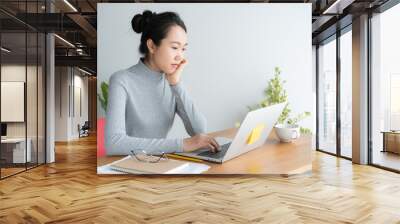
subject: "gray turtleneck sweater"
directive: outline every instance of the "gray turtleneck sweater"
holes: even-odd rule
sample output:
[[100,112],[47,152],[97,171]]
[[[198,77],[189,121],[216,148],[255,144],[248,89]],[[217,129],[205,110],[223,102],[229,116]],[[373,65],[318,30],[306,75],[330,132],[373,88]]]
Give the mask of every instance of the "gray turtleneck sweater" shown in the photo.
[[183,152],[183,138],[173,139],[167,139],[166,137],[173,124],[174,118],[176,113],[180,116],[189,135],[193,136],[197,134],[206,132],[206,121],[204,117],[194,105],[191,99],[184,89],[181,82],[173,86],[169,84],[163,73],[156,72],[147,67],[140,59],[137,64],[127,69],[116,72],[111,76],[109,84],[109,95],[106,118],[105,137],[105,143],[107,155],[125,155],[130,154],[130,150],[144,150],[148,153],[171,152]]

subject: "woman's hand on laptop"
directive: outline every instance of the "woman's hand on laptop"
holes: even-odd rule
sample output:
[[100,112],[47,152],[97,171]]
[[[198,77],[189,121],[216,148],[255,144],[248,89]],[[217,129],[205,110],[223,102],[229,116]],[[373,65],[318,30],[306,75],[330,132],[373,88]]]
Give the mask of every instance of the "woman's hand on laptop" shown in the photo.
[[215,139],[205,134],[199,134],[189,138],[185,138],[183,141],[183,151],[186,152],[191,152],[197,150],[201,148],[208,148],[213,152],[218,152],[219,150],[219,146]]

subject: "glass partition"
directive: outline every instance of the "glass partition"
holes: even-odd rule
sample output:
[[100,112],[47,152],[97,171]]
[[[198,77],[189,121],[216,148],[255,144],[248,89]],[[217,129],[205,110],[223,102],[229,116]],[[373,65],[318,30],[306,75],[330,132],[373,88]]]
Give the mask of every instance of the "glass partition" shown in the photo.
[[26,37],[26,32],[18,32],[14,33],[2,33],[1,36],[1,88],[1,121],[3,129],[1,144],[1,156],[2,165],[1,176],[4,177],[26,170],[26,160],[30,161],[31,152],[26,150],[27,146],[26,135],[26,94],[26,79],[27,69],[26,62],[27,58]]
[[28,168],[33,167],[37,165],[38,149],[37,133],[38,123],[38,118],[37,120],[38,112],[38,104],[37,100],[38,96],[38,89],[37,85],[38,75],[38,65],[37,67],[38,59],[38,47],[37,49],[38,41],[38,36],[36,32],[28,32],[27,35],[27,96],[26,100],[27,108],[26,106],[27,116],[27,150],[30,151],[27,166]]
[[38,146],[37,155],[37,161],[39,165],[45,163],[46,154],[45,149],[45,95],[46,91],[45,90],[46,86],[45,81],[46,81],[45,77],[46,54],[45,49],[46,41],[44,33],[38,33],[38,60],[37,71],[38,69],[37,80],[38,84],[37,85],[38,95],[37,99],[38,103],[37,108],[37,127],[38,131],[37,138],[37,148]]
[[[46,42],[44,33],[20,21],[11,15],[0,12],[0,37],[1,55],[0,59],[1,103],[0,107],[1,115],[1,127],[2,137],[0,147],[0,178],[4,178],[36,166],[45,163],[45,61],[46,57],[45,46]],[[1,1],[0,6],[15,9],[15,17],[24,16],[24,12],[33,13],[44,13],[44,1]]]

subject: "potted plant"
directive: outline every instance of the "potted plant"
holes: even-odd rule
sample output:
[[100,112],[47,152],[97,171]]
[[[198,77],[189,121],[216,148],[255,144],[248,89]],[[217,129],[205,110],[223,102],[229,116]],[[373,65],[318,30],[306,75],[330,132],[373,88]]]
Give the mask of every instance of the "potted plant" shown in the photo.
[[286,81],[281,79],[280,75],[281,71],[279,67],[275,67],[274,72],[274,76],[268,82],[266,89],[264,90],[265,98],[258,104],[252,107],[248,106],[249,110],[253,110],[272,105],[280,103],[287,102],[281,114],[278,119],[277,124],[274,126],[277,134],[281,141],[285,142],[289,142],[296,138],[300,137],[300,133],[307,134],[311,133],[310,129],[299,126],[298,123],[300,121],[311,115],[311,112],[304,112],[297,115],[293,117],[290,117],[291,111],[288,100],[288,95],[286,91],[283,86]]
[[[104,136],[105,123],[106,121],[105,117],[99,117],[97,123],[97,148],[98,146],[97,155],[98,157],[103,156],[105,155]],[[108,91],[109,87],[108,83],[103,81],[100,86],[101,92],[101,94],[98,94],[99,100],[101,104],[102,109],[103,109],[105,113],[107,111],[108,99]]]
[[298,114],[296,117],[287,119],[285,123],[279,123],[274,127],[276,131],[277,136],[279,137],[280,141],[285,142],[290,142],[294,139],[296,139],[300,137],[300,133],[311,133],[311,131],[298,125],[298,122],[303,119],[311,115],[311,113],[309,112],[305,112]]

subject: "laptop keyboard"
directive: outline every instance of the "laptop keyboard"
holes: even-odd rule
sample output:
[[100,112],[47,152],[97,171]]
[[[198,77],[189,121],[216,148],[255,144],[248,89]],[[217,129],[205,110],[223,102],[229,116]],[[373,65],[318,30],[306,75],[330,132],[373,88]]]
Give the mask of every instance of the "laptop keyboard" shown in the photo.
[[226,153],[228,149],[231,144],[232,143],[226,143],[228,144],[221,145],[219,151],[216,153],[214,153],[210,151],[205,151],[198,154],[200,156],[208,157],[213,158],[222,158]]

